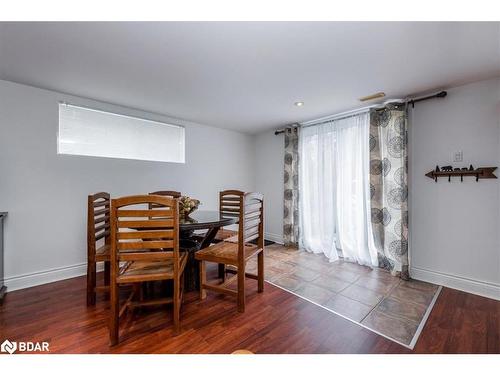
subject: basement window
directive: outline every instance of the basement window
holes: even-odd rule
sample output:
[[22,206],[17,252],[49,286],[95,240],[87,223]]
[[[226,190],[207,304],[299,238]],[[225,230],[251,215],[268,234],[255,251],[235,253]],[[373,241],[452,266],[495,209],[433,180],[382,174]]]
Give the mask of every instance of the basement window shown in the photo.
[[58,154],[90,156],[97,157],[128,159],[165,162],[185,163],[185,128],[180,126],[134,117],[62,103],[59,103]]

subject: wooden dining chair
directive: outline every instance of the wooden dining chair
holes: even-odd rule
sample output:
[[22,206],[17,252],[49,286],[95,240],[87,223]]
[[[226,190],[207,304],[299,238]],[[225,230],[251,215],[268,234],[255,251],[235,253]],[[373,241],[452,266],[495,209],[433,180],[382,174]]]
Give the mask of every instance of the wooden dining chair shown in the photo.
[[[195,258],[200,261],[200,299],[206,298],[206,290],[213,291],[237,297],[238,312],[245,312],[245,277],[258,280],[258,293],[263,292],[264,284],[264,253],[263,218],[263,195],[259,193],[246,193],[233,191],[231,199],[226,199],[231,205],[227,206],[227,212],[238,214],[238,243],[223,241],[201,250],[195,254]],[[207,283],[205,262],[212,262],[232,266],[236,269],[235,274],[228,278],[224,278],[217,284]],[[245,272],[245,265],[252,256],[257,256],[258,268],[257,275]],[[237,290],[229,289],[228,285],[237,280]],[[257,239],[257,244],[249,243]]]
[[[109,292],[110,264],[110,194],[105,192],[101,192],[88,196],[87,233],[87,306],[95,305],[96,301],[96,292],[99,291]],[[96,270],[98,262],[104,262],[104,286],[96,286]]]
[[[127,309],[144,305],[173,304],[173,318],[175,335],[180,331],[180,311],[183,289],[183,273],[188,255],[179,252],[179,229],[178,200],[170,196],[146,195],[124,197],[112,200],[111,219],[111,267],[110,290],[111,301],[110,316],[110,341],[112,346],[119,342],[119,319]],[[158,280],[173,280],[173,297],[167,297],[156,300],[136,301],[133,292],[120,308],[119,293],[119,286],[125,284],[134,284],[139,287],[141,283]],[[136,292],[141,290],[137,287],[132,289]]]

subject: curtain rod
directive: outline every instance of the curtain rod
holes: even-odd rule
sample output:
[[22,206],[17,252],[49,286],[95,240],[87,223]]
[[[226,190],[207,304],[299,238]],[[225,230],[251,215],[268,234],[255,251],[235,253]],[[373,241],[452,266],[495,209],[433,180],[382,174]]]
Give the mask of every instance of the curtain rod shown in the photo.
[[[373,105],[349,111],[344,112],[339,114],[318,119],[305,122],[300,125],[307,126],[318,125],[326,123],[335,120],[347,118],[357,115],[361,113],[380,106],[380,104]],[[443,98],[447,96],[447,91],[442,91],[435,94],[413,99],[406,101],[407,104],[411,104],[413,109],[416,102],[418,102],[435,98]],[[274,134],[277,135],[285,132],[286,127],[285,129],[276,130]],[[400,103],[396,101],[397,102],[391,102],[383,104]]]

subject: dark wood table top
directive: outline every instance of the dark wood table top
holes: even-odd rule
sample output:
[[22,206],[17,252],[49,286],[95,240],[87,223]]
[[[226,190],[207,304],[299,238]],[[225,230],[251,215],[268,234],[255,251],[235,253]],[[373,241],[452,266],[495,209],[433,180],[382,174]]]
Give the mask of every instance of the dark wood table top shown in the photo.
[[180,218],[179,222],[179,226],[180,230],[191,230],[208,229],[217,228],[233,224],[237,222],[238,217],[234,216],[221,215],[219,211],[213,211],[197,210],[188,217],[184,218]]

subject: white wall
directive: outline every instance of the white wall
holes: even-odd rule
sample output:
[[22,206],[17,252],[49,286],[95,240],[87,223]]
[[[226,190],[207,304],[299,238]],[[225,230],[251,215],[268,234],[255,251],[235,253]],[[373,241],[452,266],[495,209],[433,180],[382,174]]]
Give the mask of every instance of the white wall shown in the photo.
[[[469,166],[500,166],[500,80],[494,79],[449,89],[447,98],[418,103],[412,113],[410,124],[410,194],[411,272],[414,277],[500,299],[500,185],[499,180],[481,180],[477,183],[472,177],[465,178],[462,184],[458,178],[450,183],[445,178],[436,183],[423,175],[438,165]],[[453,152],[463,150],[463,163],[453,163]],[[500,169],[495,174],[500,177]]]
[[[7,287],[12,290],[85,273],[86,253],[86,202],[88,194],[99,191],[108,191],[114,196],[142,193],[163,189],[177,190],[201,200],[203,209],[217,209],[218,191],[229,188],[252,190],[254,186],[254,137],[240,133],[167,118],[163,116],[150,114],[0,80],[0,211],[8,211],[9,215],[5,223],[5,274]],[[128,160],[56,155],[56,136],[58,125],[58,105],[60,101],[167,122],[172,121],[186,127],[186,164],[179,164]]]
[[[481,180],[477,184],[473,178],[466,178],[464,182],[440,180],[437,184],[424,175],[437,164],[441,166],[451,164],[458,166],[500,166],[500,80],[493,79],[450,89],[446,98],[420,102],[411,110],[410,135],[410,238],[411,269],[412,277],[500,299],[500,244],[499,240],[500,224],[500,180]],[[271,201],[266,213],[266,231],[277,237],[282,237],[282,205],[283,141],[282,136],[274,136],[273,132],[257,134],[256,187],[266,195],[267,202]],[[463,150],[464,163],[453,163],[453,152]],[[500,177],[500,169],[495,173]]]
[[284,162],[284,143],[283,134],[275,136],[273,131],[257,134],[255,142],[255,150],[256,158],[255,162],[256,170],[255,177],[256,181],[255,186],[256,190],[264,194],[265,198],[265,212],[265,230],[266,238],[273,241],[283,243],[283,184]]

